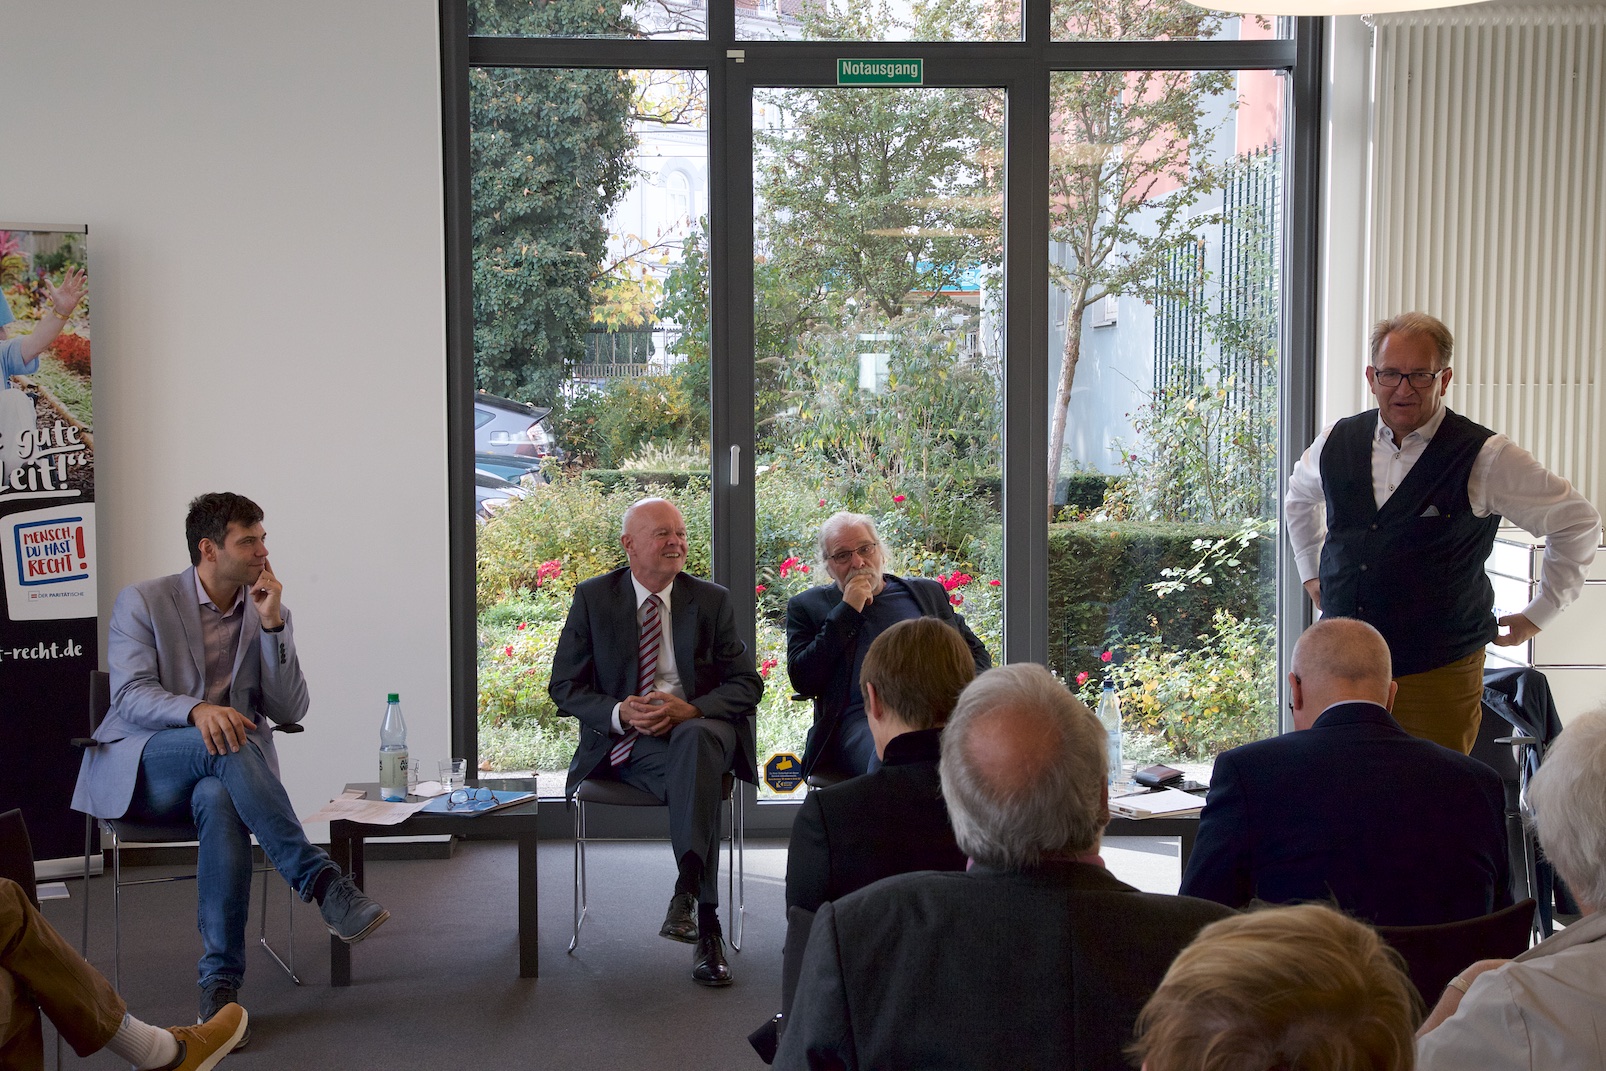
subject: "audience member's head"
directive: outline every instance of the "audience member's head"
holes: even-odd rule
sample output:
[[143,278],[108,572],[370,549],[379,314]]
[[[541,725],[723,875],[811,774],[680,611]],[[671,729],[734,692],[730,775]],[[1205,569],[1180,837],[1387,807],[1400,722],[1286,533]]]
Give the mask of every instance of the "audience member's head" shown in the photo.
[[1107,735],[1093,714],[1042,666],[1025,663],[991,669],[979,675],[962,693],[942,738],[941,784],[958,845],[977,863],[1001,869],[1020,870],[1047,858],[1068,858],[1095,851],[1109,816],[1106,791]]
[[958,630],[935,618],[919,618],[897,622],[879,635],[867,651],[861,667],[860,684],[878,754],[883,754],[887,740],[903,733],[941,727],[946,723],[963,688],[975,678],[974,659]]
[[215,492],[198,495],[189,504],[185,524],[186,538],[192,565],[199,565],[202,559],[201,540],[206,539],[221,547],[225,544],[229,525],[233,524],[243,528],[250,528],[263,520],[264,511],[247,497],[228,492]]
[[1323,618],[1308,628],[1298,639],[1293,653],[1289,678],[1295,729],[1308,729],[1327,707],[1339,702],[1364,701],[1391,707],[1395,690],[1390,653],[1385,640],[1373,626],[1354,618]]
[[1211,923],[1179,954],[1138,1019],[1139,1040],[1131,1047],[1147,1071],[1322,1071],[1408,1071],[1413,1067],[1418,1001],[1400,959],[1372,928],[1326,906],[1310,904],[1256,911]]
[[1535,812],[1535,827],[1544,852],[1585,910],[1591,913],[1606,906],[1606,708],[1601,708],[1571,721],[1545,754],[1542,764],[1530,783],[1529,796]]

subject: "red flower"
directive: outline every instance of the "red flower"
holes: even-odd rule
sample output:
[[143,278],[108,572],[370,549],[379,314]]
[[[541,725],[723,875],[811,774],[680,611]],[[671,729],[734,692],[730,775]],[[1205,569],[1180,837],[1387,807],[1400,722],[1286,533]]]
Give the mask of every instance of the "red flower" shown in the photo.
[[1107,650],[1102,652],[1100,656],[1101,661],[1107,663],[1112,660],[1112,652]]
[[990,586],[995,586],[993,587],[1001,586],[1001,579],[993,579],[988,582]]
[[514,653],[514,649],[512,645],[505,646],[505,655],[508,657],[512,657]]
[[1077,685],[1080,686],[1085,684],[1089,678],[1090,674],[1086,671],[1082,671],[1077,674],[1075,680]]
[[900,494],[893,496],[893,501],[896,503],[901,503],[906,500],[906,496]]
[[807,564],[798,566],[799,571],[805,574],[809,573],[810,568]]
[[818,505],[823,508],[826,504],[826,500],[822,498],[818,501]]
[[800,560],[795,556],[791,556],[784,560],[779,567],[779,574],[783,579],[787,577],[792,570],[800,568]]
[[524,630],[528,627],[526,622],[520,622],[517,626],[517,630]]
[[939,574],[938,578],[945,590],[950,592],[971,582],[974,578],[968,574],[957,570],[952,574],[946,577]]
[[957,606],[962,605],[964,600],[963,596],[957,593],[955,593],[950,596],[950,601],[952,605]]
[[538,579],[544,580],[561,576],[562,568],[560,560],[550,560],[541,564],[538,569]]
[[768,589],[764,585],[760,584],[755,586],[755,594],[761,594]]

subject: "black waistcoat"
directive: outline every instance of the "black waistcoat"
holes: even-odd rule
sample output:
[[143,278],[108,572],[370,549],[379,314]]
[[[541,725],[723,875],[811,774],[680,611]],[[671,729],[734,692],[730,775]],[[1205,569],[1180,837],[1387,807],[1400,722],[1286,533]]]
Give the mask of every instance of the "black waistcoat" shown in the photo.
[[1395,677],[1437,668],[1473,653],[1498,634],[1493,615],[1493,589],[1484,571],[1500,519],[1498,514],[1479,519],[1471,512],[1467,481],[1480,448],[1493,432],[1447,409],[1439,429],[1413,467],[1380,510],[1375,505],[1371,457],[1379,413],[1376,409],[1337,421],[1321,453],[1320,470],[1326,503],[1328,531],[1319,562],[1323,615],[1360,618],[1375,626],[1389,643]]

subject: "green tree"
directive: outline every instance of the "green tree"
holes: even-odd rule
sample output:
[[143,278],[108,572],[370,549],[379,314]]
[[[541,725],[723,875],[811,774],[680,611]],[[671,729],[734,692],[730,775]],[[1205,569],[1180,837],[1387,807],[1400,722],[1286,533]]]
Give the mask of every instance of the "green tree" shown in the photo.
[[[473,271],[476,386],[515,399],[549,403],[569,364],[583,352],[585,333],[593,318],[594,290],[604,272],[608,236],[603,222],[633,181],[632,84],[623,72],[611,70],[475,68],[470,71],[470,162],[472,189]],[[470,33],[624,34],[632,30],[617,0],[478,0],[472,5]]]
[[[1160,259],[1183,241],[1192,241],[1204,219],[1194,214],[1199,197],[1219,186],[1219,174],[1205,150],[1216,131],[1211,125],[1212,103],[1234,89],[1233,71],[1077,71],[1053,76],[1051,83],[1050,234],[1064,258],[1051,266],[1051,278],[1067,299],[1066,329],[1053,408],[1048,463],[1051,498],[1061,472],[1068,410],[1081,351],[1083,318],[1088,307],[1106,295],[1135,294],[1152,298]],[[1195,38],[1214,34],[1221,19],[1182,0],[1136,0],[1115,4],[1097,0],[1058,0],[1054,7],[1056,36],[1116,39]]]

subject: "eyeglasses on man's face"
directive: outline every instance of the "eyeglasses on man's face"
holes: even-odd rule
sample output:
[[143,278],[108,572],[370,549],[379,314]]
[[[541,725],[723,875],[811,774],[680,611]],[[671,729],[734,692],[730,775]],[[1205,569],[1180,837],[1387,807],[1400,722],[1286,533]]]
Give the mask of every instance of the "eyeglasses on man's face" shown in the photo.
[[840,551],[827,555],[827,560],[834,565],[841,566],[849,564],[855,555],[867,561],[872,553],[880,545],[875,541],[869,541],[855,548]]
[[1406,373],[1391,369],[1380,369],[1374,367],[1372,371],[1376,382],[1384,387],[1394,387],[1407,380],[1413,390],[1423,390],[1429,388],[1446,369],[1441,369],[1431,372],[1422,371]]

